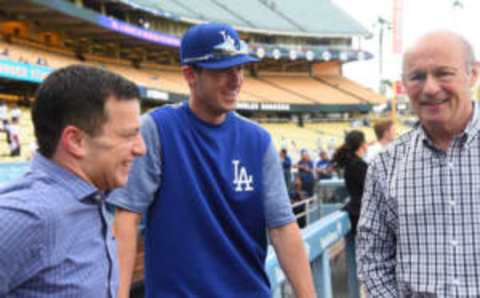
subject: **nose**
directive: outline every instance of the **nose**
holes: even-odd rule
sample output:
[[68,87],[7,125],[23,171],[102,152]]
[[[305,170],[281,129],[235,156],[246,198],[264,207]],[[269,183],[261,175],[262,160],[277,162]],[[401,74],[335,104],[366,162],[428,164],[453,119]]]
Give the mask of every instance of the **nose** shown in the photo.
[[143,138],[141,134],[138,135],[133,147],[133,151],[134,155],[139,156],[141,156],[145,154],[146,152],[146,146]]
[[425,80],[425,82],[423,88],[423,93],[427,95],[433,95],[437,93],[440,89],[439,83],[438,82],[433,76],[429,75],[428,75]]

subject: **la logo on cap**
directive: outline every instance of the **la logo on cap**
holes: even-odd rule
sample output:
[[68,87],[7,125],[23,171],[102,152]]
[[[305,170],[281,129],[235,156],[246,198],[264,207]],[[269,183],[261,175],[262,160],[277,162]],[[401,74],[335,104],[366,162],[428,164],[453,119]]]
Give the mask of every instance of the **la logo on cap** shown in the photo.
[[225,50],[235,50],[235,40],[228,34],[226,30],[223,30],[219,32],[222,36],[224,40],[224,42],[220,45],[215,48],[220,47],[221,47]]

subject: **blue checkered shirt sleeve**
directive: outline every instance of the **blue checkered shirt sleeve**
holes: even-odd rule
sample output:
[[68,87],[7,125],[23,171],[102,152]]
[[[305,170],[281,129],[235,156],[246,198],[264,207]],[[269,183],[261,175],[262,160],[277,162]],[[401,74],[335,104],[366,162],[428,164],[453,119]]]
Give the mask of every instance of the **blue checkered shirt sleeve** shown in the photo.
[[369,297],[398,297],[398,291],[395,273],[396,261],[395,257],[396,249],[396,243],[394,227],[391,223],[393,219],[392,214],[394,214],[387,204],[385,196],[385,172],[381,168],[385,166],[378,158],[375,163],[371,164],[368,170],[362,202],[361,216],[359,221],[357,239],[357,260],[359,277],[364,283]]

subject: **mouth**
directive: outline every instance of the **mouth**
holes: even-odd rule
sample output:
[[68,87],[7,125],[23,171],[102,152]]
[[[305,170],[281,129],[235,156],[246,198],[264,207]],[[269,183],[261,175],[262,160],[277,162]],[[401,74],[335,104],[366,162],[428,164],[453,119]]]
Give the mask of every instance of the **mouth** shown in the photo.
[[238,92],[236,91],[230,91],[228,92],[224,92],[223,95],[225,98],[231,101],[234,101],[238,96]]
[[129,162],[125,162],[123,163],[123,167],[128,170],[131,168],[132,164],[132,163],[130,160]]
[[422,106],[437,106],[448,102],[448,98],[444,98],[446,99],[436,100],[429,100],[421,101],[420,104]]

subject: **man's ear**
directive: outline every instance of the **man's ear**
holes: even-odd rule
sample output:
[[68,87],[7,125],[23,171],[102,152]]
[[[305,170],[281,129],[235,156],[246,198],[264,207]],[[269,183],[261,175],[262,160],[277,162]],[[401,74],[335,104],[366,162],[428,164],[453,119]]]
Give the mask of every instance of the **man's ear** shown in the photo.
[[87,137],[86,133],[78,127],[71,125],[69,125],[64,128],[60,137],[60,141],[59,143],[62,147],[64,151],[76,157],[83,157],[86,152],[86,142],[85,138]]
[[187,83],[190,87],[191,85],[195,80],[195,72],[191,66],[182,66],[182,72],[184,77],[187,82]]
[[475,62],[473,66],[472,66],[470,82],[470,87],[476,86],[475,85],[478,79],[479,74],[479,70],[480,64],[479,62]]

